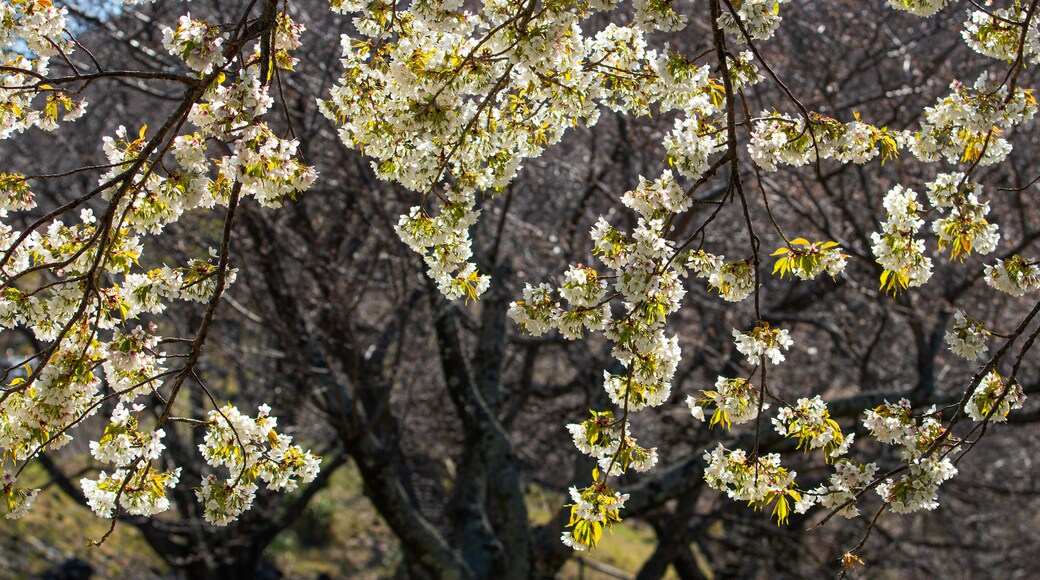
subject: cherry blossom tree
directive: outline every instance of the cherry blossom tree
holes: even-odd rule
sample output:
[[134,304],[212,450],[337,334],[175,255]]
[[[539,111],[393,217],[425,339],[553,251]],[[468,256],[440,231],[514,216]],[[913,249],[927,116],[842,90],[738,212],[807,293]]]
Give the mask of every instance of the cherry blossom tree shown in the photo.
[[[1035,180],[1016,158],[1038,107],[1029,85],[1038,55],[1036,2],[966,3],[889,0],[884,40],[864,49],[861,62],[832,62],[829,83],[800,88],[791,54],[772,50],[789,28],[840,27],[833,20],[865,18],[851,2],[831,8],[781,0],[679,2],[329,2],[342,36],[338,79],[310,96],[347,146],[370,160],[365,207],[376,223],[348,222],[384,249],[391,230],[422,259],[429,287],[394,277],[415,274],[406,257],[382,249],[363,253],[373,268],[292,277],[304,264],[285,243],[321,241],[299,222],[274,228],[257,206],[301,216],[296,199],[321,186],[289,113],[307,33],[292,3],[252,2],[202,16],[170,12],[151,67],[109,69],[81,40],[67,7],[44,0],[3,3],[4,58],[0,137],[15,141],[34,131],[67,131],[87,113],[89,88],[106,83],[139,85],[177,96],[146,125],[111,127],[102,143],[104,162],[38,174],[4,173],[1,320],[6,332],[31,337],[0,398],[6,516],[23,516],[37,493],[17,482],[26,465],[82,433],[105,472],[79,482],[83,497],[100,517],[149,516],[169,510],[171,489],[192,486],[209,525],[228,525],[248,511],[259,489],[291,490],[318,477],[320,459],[277,430],[277,406],[243,410],[217,399],[197,372],[220,305],[241,264],[257,261],[278,340],[300,369],[318,365],[313,397],[366,482],[366,493],[402,542],[409,571],[419,576],[551,576],[573,551],[594,550],[608,527],[707,486],[770,515],[779,524],[864,516],[861,542],[843,548],[841,573],[861,563],[860,554],[881,518],[936,509],[960,462],[996,424],[1014,420],[1035,373],[1028,356],[1037,336],[1035,229],[1022,207]],[[590,410],[559,419],[586,463],[567,493],[567,518],[536,529],[528,526],[521,464],[511,422],[524,410],[507,396],[506,315],[527,338],[509,339],[532,367],[515,371],[518,384],[533,387],[538,349],[554,343],[556,369],[575,348],[559,341],[603,345]],[[664,122],[638,175],[603,204],[584,197],[578,217],[555,235],[570,239],[569,264],[512,289],[523,243],[506,225],[554,207],[551,199],[521,201],[515,186],[574,133],[593,134],[598,122]],[[447,526],[422,513],[409,486],[392,395],[411,327],[425,322],[463,440]],[[182,219],[217,219],[215,244],[172,266],[156,249]],[[810,360],[826,341],[860,365],[857,380],[890,388],[846,389],[807,377],[823,366]],[[198,449],[208,472],[189,484],[165,452],[167,431],[179,425],[204,430]],[[963,67],[940,65],[926,74],[914,69],[908,31],[926,30],[965,57]],[[685,398],[687,429],[702,421],[715,441],[672,445],[650,418]],[[860,88],[864,71],[899,58],[928,84]],[[153,321],[182,301],[201,303],[201,316],[187,339],[165,332]],[[344,314],[326,302],[371,296],[369,282],[386,291],[380,316]],[[41,183],[85,175],[83,191],[37,200]],[[688,338],[699,331],[690,310],[727,312],[708,340]],[[683,560],[663,527],[660,547],[645,569]],[[195,417],[179,416],[184,391],[201,393],[207,408]],[[103,409],[109,420],[96,434],[79,425]],[[577,226],[587,227],[590,243],[575,242]],[[685,525],[693,507],[669,514]],[[896,355],[910,344],[917,358]]]

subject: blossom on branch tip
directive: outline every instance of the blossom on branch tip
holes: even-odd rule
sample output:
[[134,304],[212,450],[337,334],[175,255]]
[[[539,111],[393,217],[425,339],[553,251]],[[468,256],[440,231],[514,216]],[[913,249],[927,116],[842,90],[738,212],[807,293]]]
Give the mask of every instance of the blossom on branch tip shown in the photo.
[[954,313],[954,320],[951,330],[946,331],[944,338],[953,353],[967,360],[972,361],[982,356],[989,349],[985,343],[990,333],[982,323],[966,315],[959,310]]
[[969,399],[965,407],[965,411],[974,421],[981,421],[986,420],[998,423],[1006,422],[1010,411],[1021,408],[1026,398],[1022,386],[1016,381],[1003,379],[996,371],[991,371],[982,380]]
[[762,356],[766,357],[772,364],[777,365],[786,359],[781,351],[789,349],[793,342],[787,329],[781,329],[771,328],[768,323],[763,322],[758,326],[746,333],[733,329],[732,334],[735,340],[737,350],[746,357],[748,364],[754,366],[758,365]]
[[715,407],[710,422],[710,426],[720,425],[727,429],[734,424],[744,424],[756,418],[760,410],[767,410],[771,405],[760,401],[759,388],[746,379],[740,378],[727,378],[719,375],[714,385],[715,389],[711,391],[702,391],[703,397],[696,398],[691,395],[687,397],[686,402],[691,410],[691,414],[700,421],[705,421],[704,407],[711,405]]

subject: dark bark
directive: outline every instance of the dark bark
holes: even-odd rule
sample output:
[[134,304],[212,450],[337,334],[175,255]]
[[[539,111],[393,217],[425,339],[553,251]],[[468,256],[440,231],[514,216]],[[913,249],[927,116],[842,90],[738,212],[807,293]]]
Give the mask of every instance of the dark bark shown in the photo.
[[450,580],[476,577],[467,565],[432,524],[420,513],[402,484],[402,476],[397,470],[395,461],[387,461],[386,449],[374,435],[367,434],[350,447],[350,452],[356,462],[363,479],[365,493],[394,532],[411,561],[435,578]]
[[[488,513],[494,513],[500,518],[494,531],[501,548],[500,556],[494,557],[497,547],[487,535],[487,528],[480,524],[472,524],[464,527],[478,535],[465,538],[480,547],[476,562],[483,564],[489,556],[495,561],[490,570],[507,578],[527,578],[529,571],[530,549],[527,520],[527,511],[522,487],[520,465],[509,436],[487,403],[471,373],[459,338],[455,307],[438,298],[435,325],[441,362],[447,388],[466,433],[464,457],[474,476],[481,481],[486,475],[487,481],[482,490],[473,488],[473,482],[466,482],[465,498],[459,498],[460,505],[469,506],[468,517],[486,520]],[[500,332],[497,340],[505,340]],[[472,548],[464,544],[463,550]],[[460,476],[456,481],[466,481]]]
[[668,568],[683,550],[687,549],[686,531],[693,516],[696,502],[696,495],[681,498],[674,513],[670,515],[663,514],[646,518],[654,529],[658,539],[657,545],[651,556],[644,564],[637,575],[635,580],[653,580],[663,577]]

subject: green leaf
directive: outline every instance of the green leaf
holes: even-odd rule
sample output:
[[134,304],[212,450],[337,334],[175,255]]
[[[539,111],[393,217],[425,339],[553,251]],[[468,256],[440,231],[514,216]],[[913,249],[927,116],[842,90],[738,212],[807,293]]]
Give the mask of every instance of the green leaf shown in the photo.
[[790,511],[789,503],[785,495],[781,495],[778,499],[775,505],[772,513],[773,517],[776,517],[778,526],[787,522]]

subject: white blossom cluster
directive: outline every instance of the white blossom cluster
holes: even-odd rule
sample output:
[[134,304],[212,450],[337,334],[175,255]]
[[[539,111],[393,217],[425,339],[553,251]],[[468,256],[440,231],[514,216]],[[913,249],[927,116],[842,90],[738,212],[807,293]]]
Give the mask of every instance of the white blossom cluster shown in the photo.
[[997,224],[988,222],[985,217],[990,211],[989,202],[979,202],[973,198],[962,200],[952,208],[950,214],[933,222],[932,228],[939,238],[939,249],[941,250],[948,246],[952,248],[952,257],[956,258],[975,251],[981,254],[989,254],[995,250],[1000,238]]
[[196,495],[205,508],[205,520],[215,525],[225,525],[233,521],[251,505],[257,487],[255,481],[259,479],[271,490],[293,491],[299,484],[311,482],[318,473],[320,459],[292,443],[292,437],[276,432],[277,419],[269,415],[271,409],[266,405],[260,405],[256,419],[240,413],[234,406],[226,405],[220,409],[209,411],[207,430],[203,443],[199,445],[200,452],[210,466],[215,468],[224,467],[230,475],[222,481],[213,474],[206,477]]
[[189,13],[179,18],[177,29],[167,27],[163,29],[163,45],[171,54],[180,58],[193,70],[203,75],[207,75],[223,65],[226,61],[222,50],[222,46],[226,38],[217,28],[206,21],[192,19]]
[[920,129],[909,142],[910,151],[921,161],[932,162],[944,157],[949,163],[975,162],[983,166],[1003,161],[1011,150],[1013,145],[1003,136],[1003,131],[1034,118],[1038,105],[1029,90],[1017,86],[1011,94],[1007,86],[983,72],[971,88],[955,80],[951,85],[952,94],[939,100],[936,106],[925,108],[925,118]]
[[823,449],[828,460],[832,460],[847,453],[854,439],[854,434],[844,435],[836,421],[831,418],[826,404],[819,395],[809,398],[800,398],[794,407],[786,406],[782,407],[771,421],[775,429],[781,436],[799,439],[799,448],[816,449]]
[[[905,399],[896,404],[887,403],[866,412],[863,424],[880,442],[903,446],[902,459],[907,463],[907,472],[897,480],[889,478],[878,484],[875,490],[882,499],[889,504],[892,511],[898,513],[909,513],[923,509],[930,510],[938,506],[938,487],[956,474],[957,470],[949,456],[957,447],[957,438],[947,434],[940,419],[932,408],[921,419],[915,418],[909,401]],[[945,436],[945,441],[938,446],[939,439]]]
[[16,462],[29,461],[41,448],[58,449],[71,441],[71,437],[60,429],[80,417],[88,416],[94,412],[101,380],[85,365],[98,364],[103,359],[101,346],[82,333],[69,331],[64,339],[71,348],[60,350],[42,371],[32,371],[29,376],[35,374],[34,389],[20,388],[29,382],[20,376],[8,382],[9,394],[0,413],[0,447],[4,458]]
[[[608,304],[602,302],[607,287],[595,271],[585,266],[570,267],[559,293],[572,304],[569,310],[563,309],[552,288],[545,284],[525,289],[523,301],[514,302],[510,308],[510,316],[527,331],[537,334],[555,327],[568,339],[581,334],[581,325],[591,330],[600,330],[615,343],[613,354],[628,370],[620,375],[605,373],[604,388],[616,404],[630,411],[661,404],[669,395],[671,378],[675,371],[680,355],[677,339],[666,335],[662,329],[666,316],[676,310],[685,292],[681,282],[681,272],[671,268],[661,271],[656,264],[669,264],[676,255],[671,243],[663,238],[663,220],[641,218],[637,228],[628,236],[601,221],[592,229],[594,248],[606,264],[617,271],[614,287],[631,316],[613,319]],[[654,194],[645,193],[638,196],[645,205]],[[633,193],[629,196],[636,204],[637,195]]]
[[[927,183],[929,203],[939,212],[952,207],[950,215],[935,220],[932,224],[932,229],[938,236],[940,249],[951,245],[953,259],[975,251],[981,254],[993,253],[1000,238],[996,223],[991,223],[984,218],[989,212],[989,203],[979,201],[980,185],[969,182],[962,172],[938,174],[934,181]],[[992,288],[1017,297],[1040,287],[1040,268],[1035,263],[1015,255],[985,267],[985,282]],[[965,353],[957,352],[967,358],[974,359],[973,355],[966,354],[973,346],[969,343],[957,345]],[[954,345],[947,333],[947,342]]]
[[[721,80],[712,78],[708,67],[694,65],[679,53],[668,51],[659,54],[653,51],[647,51],[649,65],[655,76],[652,91],[661,111],[677,111],[682,113],[676,117],[671,130],[662,140],[669,165],[683,177],[692,180],[698,180],[710,166],[711,157],[725,149],[727,142],[720,109],[725,90]],[[730,70],[731,82],[749,85],[761,80],[748,52],[743,54],[733,60]],[[665,172],[665,182],[671,179],[670,172]]]
[[1023,46],[1023,27],[1027,19],[1027,7],[1016,1],[1012,7],[989,7],[986,11],[980,10],[971,11],[962,31],[962,36],[968,46],[979,53],[1001,61],[1010,62],[1016,60],[1021,46],[1023,58],[1034,64],[1040,61],[1040,29],[1034,19],[1025,33]]
[[202,479],[201,485],[195,492],[198,500],[204,507],[204,517],[208,523],[217,526],[224,526],[236,521],[241,514],[251,509],[258,487],[253,481],[245,480],[236,483],[232,480],[222,480],[214,474],[209,474]]
[[660,218],[672,213],[682,213],[691,207],[692,201],[674,179],[671,171],[664,171],[660,178],[651,182],[641,176],[639,186],[634,190],[626,193],[622,196],[621,200],[624,205],[634,210],[647,219]]
[[118,469],[109,474],[102,470],[97,479],[82,478],[80,484],[89,506],[98,516],[105,518],[113,518],[117,505],[133,515],[151,516],[169,510],[169,500],[166,496],[166,489],[175,487],[179,483],[181,468],[163,471],[156,470],[147,465],[138,468]]
[[295,197],[299,192],[309,189],[316,176],[314,169],[297,161],[299,141],[277,137],[270,128],[263,124],[248,126],[240,134],[233,147],[232,154],[216,161],[222,178],[240,184],[244,193],[255,198],[262,205],[268,207],[279,207],[285,199]]
[[625,432],[622,436],[622,421],[614,416],[611,411],[597,412],[593,411],[591,418],[579,424],[570,424],[566,427],[571,434],[575,446],[584,453],[596,459],[602,473],[612,476],[620,475],[630,468],[638,472],[649,471],[657,462],[657,448],[646,449],[639,446],[634,438],[629,435],[627,423],[624,427]]
[[[233,182],[242,186],[242,195],[251,196],[266,207],[279,207],[286,198],[294,198],[311,187],[316,177],[314,169],[297,160],[298,141],[277,137],[265,122],[260,120],[273,103],[268,87],[261,83],[259,65],[244,68],[233,80],[213,84],[201,103],[194,105],[188,118],[202,133],[189,135],[177,143],[175,154],[187,174],[182,180],[188,180],[190,195],[199,195],[199,206],[213,205],[208,192],[225,190]],[[202,160],[206,155],[205,141],[209,138],[231,141],[231,154],[212,160],[219,172],[216,181],[201,179],[209,165]]]
[[725,256],[716,256],[710,262],[712,269],[698,270],[698,274],[702,276],[707,275],[709,288],[718,292],[719,296],[727,301],[736,302],[744,300],[754,292],[756,284],[754,265],[748,260],[744,259],[731,262],[724,262]]
[[624,438],[628,437],[629,433],[626,424],[624,433],[622,433],[622,422],[615,419],[613,412],[609,411],[599,412],[591,411],[591,418],[581,423],[574,423],[567,425],[575,446],[583,453],[598,459],[608,455],[622,445]]
[[787,498],[790,497],[797,502],[803,497],[795,489],[796,473],[782,466],[780,455],[776,453],[767,454],[756,457],[749,457],[745,451],[740,449],[727,450],[720,443],[716,448],[703,454],[707,465],[705,469],[705,479],[710,487],[726,493],[732,500],[756,504],[761,507],[775,501],[774,514],[779,516],[779,521],[785,521],[790,510]]
[[929,17],[935,14],[949,4],[950,0],[888,0],[889,4],[894,8],[905,11],[920,17]]
[[[647,63],[653,73],[653,91],[658,99],[658,106],[665,111],[681,111],[693,113],[702,112],[708,113],[714,108],[713,100],[718,94],[718,80],[711,77],[709,67],[699,66],[692,62],[682,53],[671,50],[655,51],[651,50],[647,55]],[[745,63],[750,72],[753,63]]]
[[579,266],[568,269],[560,293],[573,307],[565,311],[561,306],[552,287],[544,283],[537,286],[526,285],[523,294],[524,300],[511,303],[508,313],[520,328],[537,337],[554,328],[558,329],[564,337],[570,340],[581,338],[586,330],[605,330],[611,321],[610,303],[602,301],[606,286],[593,269]]
[[604,370],[604,388],[613,403],[622,407],[627,407],[629,411],[638,411],[648,407],[656,407],[666,402],[671,393],[671,382],[664,379],[664,372],[670,378],[679,359],[677,345],[667,344],[672,347],[671,352],[661,353],[668,357],[663,362],[672,368],[665,367],[661,372],[655,368],[659,361],[657,356],[653,355],[654,359],[640,365],[639,369],[649,373],[641,379],[634,378],[633,373],[621,375],[612,374]]
[[[924,222],[919,214],[923,209],[914,191],[897,185],[885,195],[883,202],[887,215],[886,221],[882,222],[882,233],[875,232],[871,234],[873,253],[887,274],[889,287],[896,289],[921,286],[930,279],[932,272],[932,260],[924,255],[924,241],[915,237]],[[886,282],[886,276],[882,277],[882,285]]]
[[[556,328],[567,338],[579,337],[585,329],[601,332],[614,343],[612,354],[627,369],[622,373],[604,372],[604,388],[613,403],[627,414],[663,404],[670,396],[672,379],[681,355],[677,338],[663,331],[667,316],[677,310],[685,292],[682,281],[688,269],[671,242],[664,237],[664,219],[687,206],[684,193],[668,172],[654,182],[643,180],[638,189],[625,195],[626,202],[642,214],[634,230],[622,233],[601,218],[592,230],[594,252],[612,272],[614,296],[623,304],[625,314],[617,319],[611,315],[606,277],[585,265],[571,266],[557,290],[547,284],[525,287],[523,300],[510,305],[510,316],[526,331],[537,334]],[[614,435],[591,420],[570,427],[577,448],[596,457],[602,477],[618,476],[630,469],[639,471],[649,469],[657,462],[656,450],[640,447],[626,431],[623,438],[618,425]],[[575,515],[567,541],[591,546],[590,526],[594,524]],[[602,412],[593,416],[601,418],[615,415]],[[609,421],[622,422],[622,417]]]
[[1035,260],[1028,260],[1018,255],[1013,255],[1006,259],[998,259],[994,265],[986,265],[984,279],[987,285],[995,289],[1013,296],[1021,296],[1040,287],[1040,267]]
[[539,336],[547,332],[558,324],[558,320],[563,311],[558,307],[553,290],[548,284],[543,283],[536,287],[527,284],[523,292],[523,300],[511,303],[508,313],[520,329],[534,336]]
[[[782,20],[779,11],[780,5],[790,0],[745,0],[738,3],[724,4],[719,19],[719,24],[721,28],[741,41],[746,40],[737,22],[738,20],[752,40],[764,40],[772,37]],[[733,13],[728,10],[729,6],[734,8]]]
[[692,416],[701,422],[705,420],[704,407],[710,405],[716,407],[709,424],[713,426],[719,424],[728,429],[733,424],[741,424],[749,422],[757,417],[760,405],[762,410],[769,409],[769,403],[760,402],[759,389],[748,380],[741,378],[728,378],[719,376],[712,391],[702,391],[703,396],[699,398],[688,396],[686,402],[690,409]]
[[916,427],[912,410],[909,400],[902,399],[894,405],[886,401],[884,405],[866,411],[864,417],[863,424],[879,442],[888,444],[905,445],[911,444],[915,436]]
[[659,30],[664,31],[677,31],[685,28],[687,21],[686,16],[675,12],[670,2],[659,0],[633,0],[632,4],[635,11],[633,23],[636,27],[649,31]]
[[[606,281],[602,280],[594,269],[580,265],[570,267],[565,274],[559,293],[572,307],[568,310],[561,312],[555,323],[563,336],[568,339],[580,338],[584,333],[584,329],[595,330],[605,330],[611,318],[609,302],[604,300],[607,287]],[[516,321],[521,322],[526,313],[518,311]]]
[[602,534],[602,530],[614,522],[620,521],[619,513],[629,498],[629,494],[622,494],[602,484],[594,484],[585,488],[570,487],[569,492],[572,503],[570,521],[568,525],[573,530],[562,532],[561,541],[567,546],[578,551],[584,551],[595,547]]
[[782,351],[789,349],[793,342],[787,329],[772,328],[766,323],[762,323],[747,333],[733,329],[733,335],[737,350],[745,356],[749,365],[757,366],[764,355],[772,364],[777,365],[785,359]]
[[630,469],[636,472],[646,472],[652,469],[658,462],[657,448],[646,449],[638,446],[634,439],[628,439],[623,447],[612,451],[609,455],[598,458],[597,464],[602,474],[613,477],[621,475]]
[[882,499],[890,504],[890,509],[895,513],[911,513],[921,510],[932,510],[938,507],[938,496],[937,492],[939,485],[953,477],[959,471],[948,457],[938,457],[934,454],[930,456],[909,460],[909,473],[900,477],[898,481],[887,479],[874,489]]
[[[178,265],[145,270],[139,265],[147,255],[147,235],[158,234],[189,210],[227,204],[233,190],[273,207],[309,188],[315,172],[297,160],[297,142],[276,137],[261,118],[273,102],[261,80],[259,59],[218,75],[227,62],[217,25],[184,17],[166,44],[202,75],[202,98],[189,110],[188,121],[199,129],[196,133],[149,135],[146,126],[133,133],[121,126],[101,144],[110,166],[98,179],[100,214],[96,208],[80,208],[78,220],[68,215],[56,216],[32,231],[17,231],[6,219],[11,212],[26,212],[36,208],[30,180],[14,172],[0,174],[0,281],[0,328],[26,330],[46,347],[46,356],[30,360],[6,385],[0,412],[0,462],[22,467],[44,449],[57,450],[70,441],[72,428],[97,412],[104,398],[119,399],[101,438],[89,444],[93,457],[107,467],[96,477],[81,480],[82,489],[95,513],[112,518],[118,508],[135,515],[151,515],[169,509],[166,491],[179,483],[180,469],[160,469],[165,431],[159,424],[146,431],[138,423],[138,398],[157,389],[171,373],[154,326],[140,324],[141,315],[161,313],[176,300],[208,302],[236,278],[234,268],[221,269],[219,252]],[[52,130],[62,107],[70,119],[82,114],[84,105],[60,89],[44,89],[48,58],[59,52],[69,56],[75,43],[64,29],[64,10],[40,0],[0,4],[0,38],[7,64],[0,77],[0,137],[8,138],[33,125]],[[265,442],[265,471],[256,472],[272,489],[286,489],[313,476],[318,461],[279,435]],[[302,28],[282,14],[277,20],[273,61],[279,66],[292,62],[285,51],[297,45]],[[16,488],[12,476],[4,478],[7,517],[19,517],[27,511],[35,491]],[[159,158],[161,142],[168,142],[181,170],[168,171]],[[226,144],[231,154],[214,159],[215,142]],[[49,100],[43,107],[33,99],[42,95]]]
[[763,79],[758,67],[754,62],[754,54],[750,51],[744,51],[735,55],[733,59],[728,62],[730,69],[730,76],[731,84],[734,90],[740,90],[755,85]]
[[806,268],[807,261],[803,260],[796,263],[792,270],[793,274],[797,277],[803,280],[809,280],[814,279],[822,273],[825,272],[833,278],[844,271],[847,264],[847,256],[843,254],[841,247],[833,247],[820,250],[819,261],[808,262],[812,267]]
[[898,151],[908,140],[907,133],[877,127],[855,120],[847,124],[815,113],[811,115],[808,125],[804,117],[794,117],[774,111],[762,113],[754,122],[748,150],[755,163],[767,171],[775,171],[779,164],[799,167],[819,159],[832,159],[845,163],[863,164],[881,155],[883,160],[896,155]]
[[560,289],[561,296],[575,307],[593,308],[599,305],[606,292],[606,283],[598,277],[597,273],[594,269],[581,265],[570,267],[566,273]]
[[859,464],[843,459],[835,463],[835,472],[829,477],[828,482],[808,491],[803,492],[801,500],[796,503],[795,508],[796,513],[805,513],[814,505],[818,504],[827,509],[836,510],[838,515],[850,519],[860,515],[856,499],[873,481],[878,468],[875,463]]
[[461,204],[450,203],[442,207],[439,215],[431,216],[420,206],[412,207],[408,213],[401,216],[395,230],[407,245],[424,257],[430,275],[438,285],[439,291],[453,300],[463,296],[474,297],[481,295],[489,287],[490,280],[487,276],[477,273],[474,265],[468,262],[472,255],[469,227],[476,223],[479,212]]
[[959,310],[954,313],[954,321],[950,330],[946,331],[944,338],[953,353],[969,361],[974,361],[983,355],[988,350],[986,340],[990,334],[983,323],[966,315]]
[[939,173],[933,181],[926,183],[926,195],[930,204],[937,209],[944,209],[953,207],[959,198],[967,196],[974,195],[976,185],[966,180],[966,175],[960,171],[950,173]]
[[989,203],[979,200],[980,185],[969,182],[964,172],[939,173],[934,181],[926,183],[927,198],[935,210],[941,215],[946,209],[950,209],[949,215],[937,218],[932,224],[932,230],[938,237],[939,250],[951,247],[951,258],[963,260],[964,256],[974,251],[980,254],[988,254],[995,250],[1000,238],[997,224],[988,222],[985,217],[990,211]]
[[[276,17],[272,47],[276,67],[284,70],[293,71],[300,60],[292,55],[294,51],[302,46],[301,36],[307,28],[301,23],[296,22],[285,12],[279,12]],[[257,49],[253,56],[258,57],[262,56]],[[261,48],[257,45],[256,49]]]
[[138,413],[144,409],[143,405],[135,405],[129,410],[120,402],[112,412],[111,419],[99,441],[91,441],[90,446],[91,455],[100,462],[113,466],[114,470],[110,475],[103,470],[96,479],[82,478],[80,484],[89,505],[98,516],[105,518],[113,518],[117,503],[130,514],[148,516],[169,510],[170,503],[165,491],[178,485],[181,469],[160,470],[155,468],[153,462],[159,459],[165,447],[162,442],[166,432],[161,428],[146,432],[140,430],[138,420],[131,412]]
[[689,179],[696,179],[709,168],[711,156],[723,150],[726,145],[726,134],[722,127],[710,120],[696,116],[685,116],[676,120],[672,129],[663,142],[667,152],[669,164],[683,176]]
[[58,55],[69,56],[75,52],[75,46],[65,29],[68,10],[49,1],[28,0],[21,2],[0,2],[0,60],[4,65],[0,73],[0,139],[6,139],[33,127],[48,131],[57,130],[59,121],[70,121],[84,115],[87,101],[78,98],[71,92],[61,88],[42,89],[50,67],[50,59]]
[[[584,4],[549,3],[531,16],[519,4],[487,3],[479,14],[461,11],[456,3],[395,8],[396,18],[386,19],[384,4],[352,1],[333,1],[333,10],[353,15],[360,38],[343,38],[343,75],[321,110],[340,125],[340,139],[374,159],[373,166],[380,178],[395,181],[422,196],[422,202],[402,217],[396,230],[405,242],[426,259],[429,272],[446,296],[476,298],[487,288],[486,277],[472,268],[469,229],[477,218],[475,192],[502,189],[528,160],[559,141],[568,128],[596,123],[600,106],[634,115],[649,114],[652,106],[677,113],[674,129],[664,139],[673,168],[683,177],[696,180],[709,166],[709,157],[725,147],[725,134],[716,122],[721,109],[721,84],[709,77],[710,67],[694,64],[678,52],[647,50],[647,34],[655,30],[675,30],[685,23],[668,2],[634,1],[635,19],[631,27],[609,24],[593,34],[585,34],[579,25],[589,14]],[[652,222],[655,212],[679,212],[690,203],[668,172],[656,181],[645,181],[625,200]],[[734,64],[734,78],[749,84],[759,79],[747,55]],[[613,9],[615,2],[596,2],[587,7],[593,10]],[[503,25],[515,19],[524,19],[523,30]],[[508,59],[488,57],[508,53]]]
[[16,477],[14,473],[4,470],[0,476],[0,511],[6,519],[19,519],[27,514],[40,490],[41,489],[23,488],[16,487]]
[[16,44],[15,39],[21,40],[34,55],[40,57],[51,57],[60,53],[69,54],[72,44],[65,33],[65,26],[68,9],[56,6],[51,1],[28,0],[23,2],[5,2],[0,8],[0,18],[3,22],[0,32],[0,40],[5,48]]
[[698,250],[689,253],[686,260],[686,268],[692,271],[699,277],[706,278],[709,289],[717,292],[722,299],[731,302],[738,302],[744,300],[755,291],[756,280],[754,267],[750,260],[744,259],[729,262],[725,261],[725,256],[712,254],[702,250]]
[[[129,402],[136,398],[139,390],[150,385],[156,377],[163,375],[166,371],[164,364],[165,353],[156,351],[159,337],[144,330],[140,325],[125,334],[118,328],[113,330],[112,339],[107,348],[109,355],[102,365],[108,384],[114,391],[120,393],[121,400]],[[141,313],[140,308],[127,304],[127,312]]]
[[[111,419],[101,440],[90,442],[91,455],[99,461],[117,466],[135,466],[158,459],[165,447],[162,443],[166,431],[159,429],[146,433],[139,431],[136,417],[131,417],[129,410],[120,402],[112,412]],[[134,405],[133,412],[139,412],[144,409],[143,405]]]
[[199,166],[200,156],[204,158],[206,139],[212,136],[218,139],[227,139],[237,132],[241,131],[267,112],[274,103],[268,88],[261,83],[258,70],[254,67],[245,68],[232,82],[214,83],[207,92],[206,98],[193,106],[188,118],[190,122],[202,131],[202,135],[183,136],[187,140],[179,144],[178,149],[184,149],[178,156],[190,161],[182,166],[187,170],[195,168],[203,172],[208,165]]
[[[958,450],[959,439],[950,434],[933,407],[921,417],[915,417],[909,401],[904,399],[895,404],[887,403],[866,412],[862,423],[879,442],[902,446],[902,458],[906,465],[906,472],[897,480],[890,478],[880,481],[875,490],[895,513],[909,513],[923,509],[930,510],[938,506],[938,486],[958,473],[950,456]],[[996,372],[990,372],[983,378],[966,403],[964,412],[975,421],[990,420],[996,422],[1005,422],[1009,412],[1022,406],[1025,396],[1019,384],[1003,380]],[[862,479],[851,488],[862,488]],[[871,469],[869,478],[875,472]]]
[[1016,381],[1005,381],[996,371],[991,371],[982,380],[972,394],[965,407],[965,412],[975,421],[987,420],[1000,423],[1006,422],[1010,411],[1021,408],[1026,398],[1021,385]]

